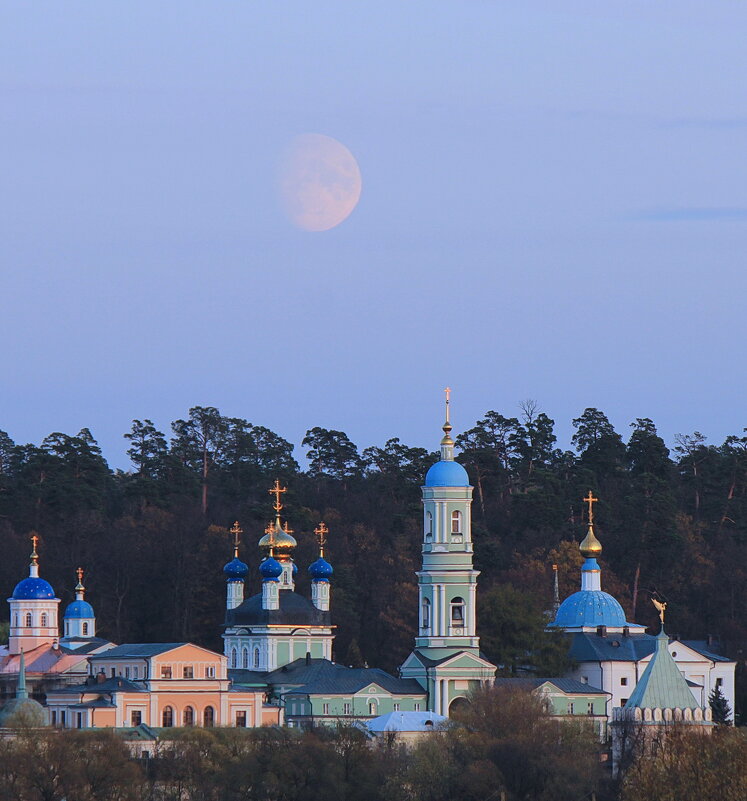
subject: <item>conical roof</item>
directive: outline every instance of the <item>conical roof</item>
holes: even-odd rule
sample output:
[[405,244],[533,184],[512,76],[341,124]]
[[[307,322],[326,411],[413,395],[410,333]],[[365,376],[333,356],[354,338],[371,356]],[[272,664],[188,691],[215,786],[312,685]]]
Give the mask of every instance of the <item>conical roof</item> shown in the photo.
[[657,636],[655,652],[626,704],[625,709],[641,708],[660,709],[696,709],[700,706],[694,697],[668,649],[669,639],[662,626],[661,631]]

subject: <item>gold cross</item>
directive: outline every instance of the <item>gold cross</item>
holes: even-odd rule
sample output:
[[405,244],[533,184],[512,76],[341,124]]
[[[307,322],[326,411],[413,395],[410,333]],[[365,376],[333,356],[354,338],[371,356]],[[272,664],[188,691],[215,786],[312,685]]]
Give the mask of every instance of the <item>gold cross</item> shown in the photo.
[[230,530],[230,532],[234,537],[234,546],[238,547],[240,543],[240,537],[243,532],[239,525],[238,521],[235,521],[233,526]]
[[76,571],[79,583],[82,583],[83,578],[84,574],[84,571],[82,567],[78,567]]
[[446,398],[446,420],[449,421],[449,410],[450,400],[451,388],[447,386],[444,391]]
[[593,494],[590,490],[588,494],[584,499],[584,502],[588,503],[589,507],[588,516],[589,514],[589,525],[593,525],[593,503],[598,502],[597,498],[593,497]]
[[31,538],[32,542],[32,552],[30,556],[32,561],[32,564],[36,565],[38,560],[37,547],[38,542],[39,538],[36,532],[32,532]]
[[287,534],[293,534],[293,530],[289,528],[289,525],[287,521],[286,521],[283,526],[283,531]]
[[282,494],[287,492],[287,488],[281,488],[280,483],[277,478],[273,487],[268,491],[270,495],[271,494],[275,495],[275,501],[273,507],[278,514],[282,510],[283,506],[280,500]]
[[314,530],[318,543],[321,549],[326,543],[326,536],[329,532],[328,528],[324,522],[320,522],[318,526]]

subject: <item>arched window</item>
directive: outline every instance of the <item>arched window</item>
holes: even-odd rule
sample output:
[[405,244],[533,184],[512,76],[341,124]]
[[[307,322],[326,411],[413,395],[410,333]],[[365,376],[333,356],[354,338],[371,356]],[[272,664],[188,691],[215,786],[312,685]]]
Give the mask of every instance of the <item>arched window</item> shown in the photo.
[[431,512],[427,510],[426,515],[426,537],[431,538],[433,534],[433,517]]
[[451,622],[453,626],[459,627],[464,625],[465,614],[465,605],[464,600],[460,597],[455,597],[451,602]]
[[40,626],[43,627],[47,627],[48,625],[48,617],[47,613],[42,613],[41,615]]
[[88,623],[83,621],[82,626],[82,635],[84,636],[88,636]]
[[162,718],[162,726],[167,728],[173,726],[174,719],[173,716],[173,709],[171,706],[167,706],[163,709]]
[[283,574],[283,579],[282,583],[285,585],[289,585],[289,571],[284,569]]
[[25,626],[27,627],[31,627],[33,623],[32,618],[32,614],[28,611],[25,615]]
[[194,726],[195,719],[194,716],[194,708],[190,706],[186,706],[184,710],[183,717],[184,726],[191,727],[189,726]]
[[260,653],[259,648],[255,647],[254,651],[253,668],[258,669],[260,665]]
[[375,701],[371,701],[368,705],[369,709],[369,715],[374,716],[376,716],[377,712],[376,703]]
[[460,511],[453,511],[451,518],[451,534],[462,534],[462,515]]
[[15,613],[14,616],[14,624],[13,622],[14,627],[18,627],[19,623],[19,618],[17,613]]
[[237,661],[238,657],[236,648],[232,648],[231,653],[231,668],[237,668],[238,664]]
[[246,647],[242,649],[242,669],[249,669],[249,652]]
[[430,608],[431,604],[429,599],[425,598],[422,603],[422,625],[421,623],[423,629],[430,629]]
[[215,709],[211,706],[207,706],[204,711],[204,716],[203,718],[205,727],[213,727],[215,724]]

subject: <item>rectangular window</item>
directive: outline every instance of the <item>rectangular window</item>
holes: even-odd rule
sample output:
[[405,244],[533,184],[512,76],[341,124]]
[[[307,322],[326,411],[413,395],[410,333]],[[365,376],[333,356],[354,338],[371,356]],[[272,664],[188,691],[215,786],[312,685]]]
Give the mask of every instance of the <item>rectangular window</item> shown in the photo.
[[620,704],[621,706],[625,706],[628,700],[628,698],[622,698]]
[[715,686],[720,688],[721,687],[723,686],[723,678],[719,677],[720,678],[716,678],[715,685]]
[[247,718],[246,711],[240,711],[236,713],[236,727],[245,728],[247,723]]
[[62,727],[66,727],[66,712],[67,711],[63,710],[60,713],[60,723]]
[[134,727],[140,726],[142,722],[142,712],[139,710],[133,710],[131,714],[131,725]]
[[628,681],[627,677],[622,677],[620,680],[621,687],[622,686],[627,686],[628,682]]
[[52,712],[51,710],[51,726],[55,726],[57,722],[57,712],[53,710]]
[[570,716],[574,714],[574,704],[573,702],[569,702],[567,706],[567,712]]
[[131,667],[127,666],[125,668],[125,678],[129,679],[130,677],[130,668]]
[[116,671],[115,667],[111,667],[110,671],[111,677],[115,677],[116,675]]
[[139,677],[139,669],[136,665],[133,669],[133,677],[134,679],[138,679]]
[[417,701],[414,705],[414,711],[419,712],[421,707],[420,703],[418,702]]
[[325,715],[329,715],[330,713],[330,707],[329,703],[324,703],[323,706],[323,714]]
[[587,714],[592,715],[594,714],[594,706],[593,701],[589,701],[588,703],[587,701]]
[[400,704],[398,703],[394,703],[393,706],[393,711],[400,711]]
[[206,669],[206,677],[209,678],[214,678],[215,676],[215,666],[211,665],[209,665]]
[[80,729],[81,728],[83,727],[83,715],[81,712],[77,712],[79,713],[76,713],[76,727]]
[[350,715],[351,713],[351,704],[349,703],[344,703],[343,706],[343,714],[346,715]]
[[581,680],[583,684],[588,684],[588,677],[586,676],[582,676]]
[[192,665],[186,666],[183,667],[183,679],[194,679],[194,670]]
[[172,679],[172,669],[170,665],[162,665],[160,674],[162,679]]

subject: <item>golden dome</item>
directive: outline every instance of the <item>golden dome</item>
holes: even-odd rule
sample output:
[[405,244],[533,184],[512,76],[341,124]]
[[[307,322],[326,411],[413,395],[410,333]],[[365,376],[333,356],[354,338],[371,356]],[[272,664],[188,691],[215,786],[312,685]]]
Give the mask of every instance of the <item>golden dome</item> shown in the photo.
[[298,545],[296,540],[289,531],[284,530],[278,519],[275,523],[268,527],[264,536],[259,540],[259,548],[274,548],[276,552],[295,548]]
[[600,541],[596,537],[594,533],[593,526],[589,525],[588,533],[584,539],[579,545],[579,549],[582,555],[587,558],[594,558],[600,555],[602,551],[602,546]]

